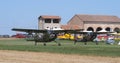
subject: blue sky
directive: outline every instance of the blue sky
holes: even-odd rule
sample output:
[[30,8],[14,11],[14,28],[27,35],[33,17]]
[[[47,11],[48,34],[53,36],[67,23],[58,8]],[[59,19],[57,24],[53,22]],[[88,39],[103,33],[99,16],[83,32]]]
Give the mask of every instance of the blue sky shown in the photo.
[[13,28],[33,28],[37,29],[38,27],[38,17],[41,15],[56,15],[61,17],[62,18],[61,23],[61,24],[65,24],[76,14],[89,14],[106,15],[114,15],[120,17],[120,0],[0,0],[0,29],[1,27],[0,35],[7,34],[14,34],[16,33],[10,30]]

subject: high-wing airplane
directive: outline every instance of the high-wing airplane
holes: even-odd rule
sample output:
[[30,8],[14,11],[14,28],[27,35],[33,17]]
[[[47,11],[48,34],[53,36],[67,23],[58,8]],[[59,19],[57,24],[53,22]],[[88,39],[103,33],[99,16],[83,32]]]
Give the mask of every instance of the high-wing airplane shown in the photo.
[[[28,33],[28,35],[30,35],[33,37],[33,41],[35,41],[35,45],[37,45],[38,42],[42,42],[44,45],[45,47],[46,45],[47,44],[45,43],[54,41],[59,45],[57,46],[61,46],[60,42],[55,41],[55,40],[57,37],[58,33],[63,33],[61,32],[68,33],[76,33],[77,31],[81,31],[84,29],[70,30],[45,30],[31,29],[24,29],[16,28],[11,29],[14,31],[19,31]],[[33,34],[34,32],[34,36]]]
[[[92,32],[88,31],[84,31],[78,32],[77,30],[76,34],[83,34],[83,38],[81,40],[77,39],[76,38],[74,44],[75,44],[79,41],[84,42],[85,45],[87,45],[87,41],[93,41],[97,36],[97,35],[101,34],[105,34],[114,33],[112,32],[106,32],[108,31],[104,32],[96,32],[90,31]],[[98,43],[99,42],[96,42],[96,46]]]

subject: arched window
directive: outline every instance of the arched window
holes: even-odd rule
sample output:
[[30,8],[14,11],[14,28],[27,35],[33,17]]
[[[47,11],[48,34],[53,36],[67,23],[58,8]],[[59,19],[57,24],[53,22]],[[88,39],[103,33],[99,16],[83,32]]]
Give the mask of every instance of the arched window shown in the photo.
[[91,27],[89,27],[88,26],[87,31],[93,31],[95,30]]
[[117,26],[114,30],[115,32],[119,33],[120,31],[120,30]]
[[112,28],[108,27],[104,30],[109,31],[111,31],[111,29]]
[[97,31],[101,31],[102,29],[103,28],[99,27],[95,30]]

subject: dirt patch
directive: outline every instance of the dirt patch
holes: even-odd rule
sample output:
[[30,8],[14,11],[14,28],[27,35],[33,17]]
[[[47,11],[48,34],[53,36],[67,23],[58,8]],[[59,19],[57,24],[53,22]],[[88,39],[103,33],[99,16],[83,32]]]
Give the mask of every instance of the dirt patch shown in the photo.
[[34,52],[29,52],[15,51],[1,50],[0,51],[0,63],[119,63],[120,62],[120,58],[116,58],[106,57],[97,57],[93,56],[95,57],[89,56],[85,56],[75,55],[71,55],[57,54],[48,53]]

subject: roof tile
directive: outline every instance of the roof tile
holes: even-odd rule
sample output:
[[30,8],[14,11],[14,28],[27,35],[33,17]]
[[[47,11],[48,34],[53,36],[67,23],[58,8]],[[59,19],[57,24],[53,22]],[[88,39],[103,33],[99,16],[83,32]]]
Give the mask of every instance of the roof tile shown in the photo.
[[71,30],[80,29],[80,26],[76,25],[61,25],[62,29],[66,30],[70,30],[73,29]]
[[120,22],[120,18],[116,17],[118,16],[114,16],[102,15],[84,15],[78,14],[75,16],[78,16],[81,20],[86,21],[95,21],[108,22]]
[[38,18],[41,19],[39,18],[46,19],[62,19],[58,16],[54,16],[46,15],[42,15]]

